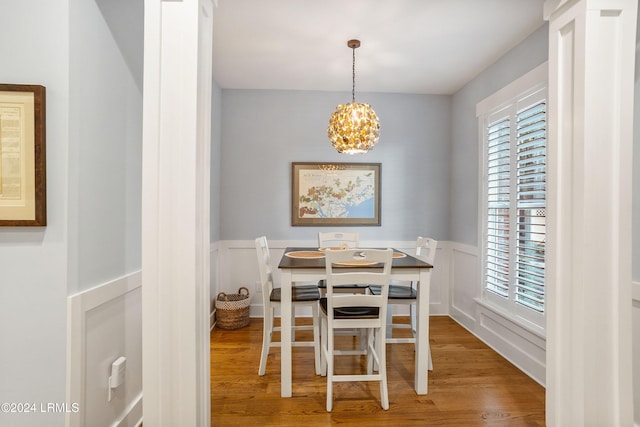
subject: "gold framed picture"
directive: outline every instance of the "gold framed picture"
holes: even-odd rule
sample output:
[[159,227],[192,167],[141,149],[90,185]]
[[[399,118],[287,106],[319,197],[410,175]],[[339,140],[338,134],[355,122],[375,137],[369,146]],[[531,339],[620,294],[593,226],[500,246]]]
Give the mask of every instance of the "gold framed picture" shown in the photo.
[[292,226],[339,226],[368,225],[377,226],[381,225],[380,210],[381,163],[333,163],[311,162],[292,162]]
[[0,226],[46,226],[46,159],[45,86],[35,85],[0,84]]

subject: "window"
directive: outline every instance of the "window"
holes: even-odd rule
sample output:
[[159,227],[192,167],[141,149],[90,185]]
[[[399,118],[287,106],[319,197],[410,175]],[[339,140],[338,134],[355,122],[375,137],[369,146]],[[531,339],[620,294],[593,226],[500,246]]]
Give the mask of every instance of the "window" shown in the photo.
[[481,231],[483,300],[498,306],[513,316],[544,328],[545,295],[546,138],[546,63],[477,105],[482,145],[481,168]]

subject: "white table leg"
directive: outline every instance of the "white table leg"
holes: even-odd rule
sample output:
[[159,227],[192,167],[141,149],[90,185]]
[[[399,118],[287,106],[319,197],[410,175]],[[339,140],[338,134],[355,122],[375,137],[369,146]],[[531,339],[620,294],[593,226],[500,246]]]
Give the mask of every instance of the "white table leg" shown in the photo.
[[417,312],[416,339],[415,376],[414,381],[415,389],[417,394],[427,394],[428,388],[429,342],[429,311],[430,287],[431,269],[420,269],[420,278],[417,290],[417,299],[416,308]]
[[281,397],[292,397],[292,351],[291,340],[292,342],[291,332],[292,320],[291,322],[292,308],[291,296],[292,292],[292,284],[291,271],[283,268],[281,271],[281,359]]

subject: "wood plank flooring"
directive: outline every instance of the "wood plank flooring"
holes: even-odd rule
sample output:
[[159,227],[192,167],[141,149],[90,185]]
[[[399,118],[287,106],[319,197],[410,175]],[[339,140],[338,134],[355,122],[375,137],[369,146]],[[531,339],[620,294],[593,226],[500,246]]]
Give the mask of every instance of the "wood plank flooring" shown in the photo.
[[[413,386],[414,353],[412,344],[387,344],[390,410],[381,410],[378,383],[334,383],[334,404],[332,413],[325,412],[326,378],[314,375],[313,348],[299,347],[293,349],[293,398],[280,398],[280,348],[272,349],[267,366],[266,375],[261,377],[257,375],[262,341],[262,319],[251,319],[250,325],[242,329],[227,331],[216,328],[211,332],[211,404],[212,426],[329,426],[333,425],[392,426],[488,426],[511,427],[545,425],[545,389],[539,385],[447,316],[434,316],[430,322],[430,340],[434,369],[429,375],[428,395],[416,395]],[[365,368],[360,356],[345,356],[335,363],[343,369]],[[356,344],[353,337],[338,337],[342,345]]]

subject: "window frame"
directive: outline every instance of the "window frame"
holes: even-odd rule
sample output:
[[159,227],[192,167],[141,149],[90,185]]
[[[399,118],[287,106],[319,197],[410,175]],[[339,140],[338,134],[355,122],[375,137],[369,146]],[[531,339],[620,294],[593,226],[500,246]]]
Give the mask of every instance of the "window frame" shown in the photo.
[[[501,313],[506,314],[513,320],[538,332],[544,334],[546,322],[546,310],[541,313],[516,302],[515,297],[515,284],[513,280],[509,280],[508,297],[502,297],[487,289],[485,278],[485,267],[487,259],[487,249],[488,233],[486,232],[488,219],[488,169],[487,165],[488,147],[487,129],[489,124],[495,123],[504,118],[511,118],[510,127],[510,140],[509,145],[511,150],[510,163],[510,207],[513,202],[516,189],[516,170],[514,166],[517,159],[516,153],[513,152],[514,140],[515,119],[518,113],[533,105],[541,100],[547,101],[548,64],[545,62],[529,72],[483,100],[476,105],[476,114],[478,122],[479,157],[478,209],[478,238],[480,258],[478,265],[478,273],[480,288],[480,297],[485,306],[496,307]],[[509,272],[515,272],[516,258],[516,251],[517,215],[509,218],[510,225],[509,252]]]

